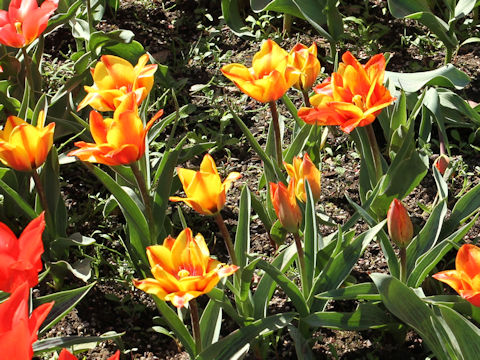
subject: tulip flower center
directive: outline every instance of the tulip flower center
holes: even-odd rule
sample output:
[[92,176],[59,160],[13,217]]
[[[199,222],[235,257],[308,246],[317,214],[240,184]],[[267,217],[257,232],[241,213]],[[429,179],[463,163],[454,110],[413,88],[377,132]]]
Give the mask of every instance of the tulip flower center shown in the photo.
[[190,275],[190,272],[188,270],[184,269],[183,269],[179,271],[178,270],[177,276],[180,278],[186,277]]
[[16,30],[18,34],[22,34],[22,23],[18,21],[14,23]]
[[352,101],[355,105],[364,111],[366,110],[364,106],[363,96],[362,98],[362,96],[357,94],[358,95],[353,96]]

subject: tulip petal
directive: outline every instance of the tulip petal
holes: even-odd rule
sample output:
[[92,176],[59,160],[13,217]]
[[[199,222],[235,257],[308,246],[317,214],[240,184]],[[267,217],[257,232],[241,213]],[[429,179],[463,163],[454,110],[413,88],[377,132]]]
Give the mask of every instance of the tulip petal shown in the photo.
[[170,256],[171,252],[168,248],[162,245],[155,245],[147,247],[147,255],[149,262],[151,268],[158,264],[159,265],[168,272],[172,273],[174,272],[174,268],[172,260]]
[[155,295],[162,300],[165,300],[165,298],[168,293],[160,284],[158,280],[150,278],[145,278],[147,279],[140,280],[132,279],[134,286],[147,293]]
[[456,261],[456,270],[461,273],[465,273],[469,278],[473,279],[476,275],[480,273],[480,248],[474,245],[470,244],[464,244],[459,250],[457,254]]

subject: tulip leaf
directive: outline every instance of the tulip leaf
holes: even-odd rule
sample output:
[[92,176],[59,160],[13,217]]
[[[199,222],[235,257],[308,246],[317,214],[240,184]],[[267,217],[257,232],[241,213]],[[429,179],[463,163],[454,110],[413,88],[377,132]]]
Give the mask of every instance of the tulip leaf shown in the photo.
[[258,216],[262,222],[265,228],[269,233],[273,225],[272,224],[272,220],[268,214],[266,208],[265,210],[264,204],[254,195],[256,194],[250,194],[251,196],[251,204],[255,212]]
[[430,272],[443,258],[452,248],[454,244],[460,242],[463,238],[474,225],[478,217],[478,215],[466,225],[459,229],[448,237],[440,242],[434,247],[421,256],[416,260],[414,269],[411,272],[408,278],[407,285],[414,287],[419,287]]
[[315,295],[316,298],[328,300],[380,300],[380,296],[376,287],[373,283],[361,283],[328,291]]
[[46,318],[42,324],[39,334],[43,334],[62,319],[83,299],[96,283],[96,282],[91,283],[91,284],[75,289],[57,292],[55,293],[35,298],[34,301],[34,307],[44,304],[48,302],[54,301],[54,305]]
[[234,250],[237,257],[238,263],[237,265],[243,268],[247,265],[247,256],[250,249],[250,225],[251,203],[251,199],[250,192],[247,186],[245,184],[241,192],[239,207],[238,223],[235,237]]
[[61,274],[65,274],[69,272],[79,279],[87,283],[91,276],[91,259],[85,258],[76,261],[72,265],[66,261],[62,260],[49,263],[52,268],[51,273],[61,279],[59,280],[63,282],[63,277],[61,277]]
[[56,351],[65,348],[71,348],[77,345],[96,343],[119,338],[126,333],[117,333],[112,331],[106,333],[99,336],[75,336],[61,337],[49,338],[36,341],[33,345],[33,350],[35,355],[37,356],[43,353]]
[[254,34],[248,30],[241,15],[240,16],[239,1],[237,0],[221,0],[221,8],[223,17],[226,23],[232,32],[236,35],[240,37],[249,38],[254,38]]
[[452,345],[442,336],[441,332],[442,328],[431,309],[409,288],[397,279],[387,274],[374,273],[370,275],[374,282],[381,296],[383,303],[390,312],[419,333],[431,351],[433,351],[439,360],[446,360],[450,359],[447,347]]
[[12,199],[15,203],[30,220],[32,220],[38,216],[34,209],[24,200],[22,196],[5,182],[0,178],[0,186],[1,190],[0,191]]
[[89,51],[98,56],[100,54],[102,47],[122,43],[131,43],[134,37],[134,33],[129,30],[114,30],[107,33],[101,31],[97,31],[90,34],[90,38],[88,43]]
[[[262,318],[266,316],[267,307],[270,300],[273,295],[276,285],[272,277],[265,274],[260,281],[253,296],[254,310],[254,318]],[[283,274],[291,265],[295,259],[296,249],[295,244],[292,244],[279,253],[272,262],[271,265],[276,268]]]
[[306,274],[306,279],[302,279],[302,284],[304,287],[303,292],[306,298],[307,297],[311,288],[312,288],[316,270],[316,260],[317,252],[323,248],[323,240],[321,236],[317,231],[315,204],[310,186],[308,180],[305,181],[306,201],[304,219],[305,224],[304,231],[304,247]]
[[250,0],[250,4],[253,11],[257,13],[265,11],[273,11],[284,14],[288,14],[299,18],[304,19],[303,15],[296,5],[292,0]]
[[427,0],[419,0],[415,1],[403,0],[388,0],[388,7],[390,12],[394,17],[399,18],[403,18],[409,15],[415,13],[420,12],[431,11]]
[[304,321],[312,327],[323,327],[333,329],[356,331],[385,328],[387,326],[395,324],[392,318],[386,315],[385,310],[371,303],[363,303],[365,304],[360,304],[354,312],[316,312],[302,319]]
[[337,42],[340,39],[333,37],[337,34],[332,34],[331,32],[325,30],[323,26],[327,23],[327,17],[325,12],[329,9],[327,0],[292,0],[298,8],[306,20],[318,31],[320,35],[327,39],[328,42],[333,43]]
[[278,314],[267,317],[256,321],[247,326],[239,329],[203,350],[195,359],[198,360],[225,359],[232,359],[239,358],[240,354],[247,351],[251,342],[262,333],[266,331],[274,331],[282,328],[288,325],[293,319],[296,313],[287,312],[286,313]]
[[306,302],[311,305],[311,311],[319,311],[326,303],[324,300],[316,299],[315,295],[322,292],[338,288],[350,273],[353,267],[367,247],[377,234],[382,229],[386,222],[385,219],[378,224],[354,239],[350,243],[345,245],[343,249],[334,257],[328,262],[315,279],[312,289]]
[[[66,12],[59,12],[55,14],[49,19],[47,28],[45,29],[44,33],[47,34],[55,29],[55,28],[64,24],[74,16],[77,10],[84,2],[83,0],[77,0],[66,9],[64,11]],[[60,8],[60,3],[57,10],[62,11]]]
[[[442,107],[442,110],[445,114],[445,119],[448,123],[452,123],[459,126],[464,126],[473,125],[473,127],[478,127],[480,124],[480,114],[476,111],[461,97],[457,94],[448,89],[438,88],[436,91],[439,97],[440,103]],[[461,122],[460,120],[463,116],[472,121],[475,124],[471,124],[470,122]],[[452,116],[447,115],[451,112]],[[460,117],[458,114],[464,115]]]
[[422,299],[427,303],[435,305],[439,304],[450,307],[454,310],[472,319],[478,323],[480,322],[480,307],[475,306],[458,295],[437,295],[431,296]]
[[230,317],[240,326],[244,326],[244,320],[239,314],[237,310],[232,305],[225,292],[225,291],[221,290],[218,288],[214,288],[207,294],[210,298],[219,304],[222,308],[228,315]]
[[281,220],[277,220],[272,226],[270,229],[269,234],[271,238],[277,245],[278,246],[283,245],[285,242],[288,232],[283,226],[280,221]]
[[308,340],[303,336],[301,331],[296,327],[292,325],[287,326],[290,336],[294,342],[297,359],[308,360],[316,360],[312,350]]
[[[139,57],[145,54],[146,51],[142,44],[134,40],[130,42],[120,42],[112,41],[112,45],[104,45],[105,51],[121,57],[127,60],[132,63],[136,63]],[[159,64],[157,75],[156,73],[157,82],[163,85],[166,83],[170,83],[169,74],[164,74],[168,68],[166,66]]]
[[295,137],[292,142],[288,147],[284,156],[284,161],[287,163],[291,163],[294,157],[301,153],[305,147],[309,138],[315,131],[315,127],[304,123],[300,130]]
[[432,86],[449,87],[453,87],[458,90],[464,88],[471,81],[468,75],[461,71],[451,64],[447,64],[447,65],[437,69],[423,72],[407,73],[401,73],[386,71],[385,74],[385,81],[387,80],[398,88],[402,89],[407,92],[415,92],[428,85]]
[[[298,110],[296,106],[291,100],[287,94],[284,94],[281,99],[283,103],[299,127],[304,127],[302,126],[306,124],[300,118],[298,115]],[[286,157],[286,161],[289,162],[292,160],[287,158]],[[297,155],[293,153],[292,157],[292,159],[294,155]]]
[[212,344],[217,342],[219,338],[222,320],[222,309],[218,302],[214,300],[210,300],[204,310],[201,317],[200,322],[200,332],[202,339],[202,347],[205,348]]
[[442,199],[435,207],[432,213],[424,226],[416,237],[412,239],[406,250],[407,254],[407,275],[411,272],[418,258],[436,245],[441,232],[442,226],[447,210],[447,205],[446,203],[447,199]]

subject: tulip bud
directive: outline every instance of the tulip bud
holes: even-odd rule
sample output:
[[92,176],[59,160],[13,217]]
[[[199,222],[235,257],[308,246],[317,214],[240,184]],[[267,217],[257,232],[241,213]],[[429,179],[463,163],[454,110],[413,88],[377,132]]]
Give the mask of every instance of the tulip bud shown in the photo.
[[288,232],[297,233],[301,223],[302,219],[301,211],[296,201],[294,186],[295,188],[295,180],[290,180],[288,188],[281,182],[277,184],[273,183],[270,183],[271,199],[277,216],[282,225]]
[[413,225],[411,221],[407,211],[403,205],[398,199],[394,199],[391,204],[388,211],[387,216],[387,220],[388,232],[391,239],[393,241],[401,248],[407,247],[413,237]]
[[434,161],[433,165],[437,168],[441,175],[444,175],[445,172],[448,167],[450,160],[447,155],[442,154]]
[[307,152],[303,157],[303,159],[299,157],[294,157],[292,165],[284,162],[284,165],[290,178],[295,181],[295,193],[298,199],[304,203],[306,202],[305,180],[308,180],[312,193],[313,199],[316,203],[320,199],[321,191],[321,173],[311,160]]

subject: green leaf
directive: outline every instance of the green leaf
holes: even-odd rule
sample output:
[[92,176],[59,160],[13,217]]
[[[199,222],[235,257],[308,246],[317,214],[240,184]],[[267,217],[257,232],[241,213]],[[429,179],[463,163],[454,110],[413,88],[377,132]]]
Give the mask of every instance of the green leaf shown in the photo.
[[207,294],[211,299],[217,302],[228,315],[231,318],[240,326],[243,326],[245,321],[243,317],[241,317],[236,309],[232,305],[225,292],[218,288],[214,288]]
[[55,302],[47,317],[42,324],[39,334],[42,335],[67,315],[87,294],[96,283],[96,282],[91,283],[91,284],[75,289],[58,292],[44,296],[41,296],[34,299],[34,307],[53,301]]
[[[133,64],[137,62],[138,58],[143,55],[146,51],[142,44],[134,40],[127,43],[114,41],[110,42],[114,45],[108,45],[108,43],[103,47],[105,52],[111,53],[121,57]],[[157,81],[163,85],[163,83],[157,79],[162,79],[162,68],[164,74],[166,71],[164,66],[159,64],[158,70],[161,70],[156,72],[156,76]],[[169,79],[168,75],[163,75],[163,79]]]
[[388,7],[390,12],[394,17],[399,18],[403,18],[409,15],[415,13],[420,12],[431,11],[427,0],[418,0],[414,1],[404,0],[388,0]]
[[295,4],[292,0],[250,0],[251,7],[254,12],[258,13],[266,11],[273,11],[278,12],[284,14],[288,14],[299,18],[304,19],[303,15]]
[[476,6],[477,6],[475,1],[471,0],[458,0],[458,1],[455,7],[454,15],[455,19],[459,19],[459,18],[467,16],[474,8]]
[[221,4],[222,14],[224,18],[225,22],[233,33],[239,37],[250,38],[254,38],[254,34],[247,30],[243,19],[240,13],[238,0],[221,0]]
[[[84,2],[83,0],[77,0],[72,4],[70,5],[66,11],[67,12],[60,12],[55,14],[49,19],[47,28],[45,29],[44,33],[47,34],[53,30],[57,27],[66,23],[70,19],[74,16],[77,10]],[[60,7],[59,5],[59,9],[60,11]]]
[[441,235],[445,236],[452,232],[456,228],[468,218],[478,211],[480,207],[480,184],[478,184],[459,199],[456,203],[449,217],[445,222],[442,231]]
[[114,45],[120,43],[131,43],[134,37],[134,33],[129,30],[113,30],[113,31],[106,33],[102,31],[98,31],[91,34],[90,37],[89,44],[88,42],[89,50],[94,54],[99,55],[103,46]]
[[334,329],[356,331],[385,328],[393,323],[392,319],[387,316],[386,315],[385,311],[378,306],[370,303],[366,303],[364,304],[360,304],[354,312],[317,312],[310,315],[303,319],[301,319],[313,327],[324,327]]
[[407,92],[415,92],[428,85],[432,86],[449,87],[453,87],[458,90],[463,88],[469,84],[470,80],[469,76],[452,65],[448,64],[438,69],[429,71],[412,73],[400,73],[385,71],[385,81],[392,83],[398,88],[402,89]]
[[195,359],[200,360],[225,359],[232,359],[236,358],[248,350],[249,344],[258,336],[263,332],[268,331],[273,331],[285,327],[293,320],[295,313],[288,312],[271,316],[258,320],[247,326],[239,329],[203,350]]
[[305,288],[303,290],[305,297],[307,297],[313,285],[313,281],[316,270],[316,260],[317,252],[323,248],[323,240],[317,232],[315,204],[309,183],[305,180],[306,200],[304,219],[305,224],[304,233],[304,247],[306,274],[306,279],[302,279],[302,283]]
[[218,302],[214,300],[210,300],[204,310],[201,317],[200,322],[200,332],[202,340],[202,347],[205,348],[212,344],[217,342],[219,338],[222,320],[222,309]]
[[279,220],[277,220],[270,229],[269,233],[271,238],[273,239],[278,246],[283,245],[285,242],[288,232],[283,226]]
[[36,341],[33,345],[33,350],[35,355],[37,356],[43,353],[56,351],[65,348],[71,348],[77,345],[92,343],[97,343],[105,341],[119,338],[126,333],[117,333],[113,331],[99,336],[78,336],[58,337],[45,339]]
[[376,286],[372,283],[362,283],[328,291],[315,295],[316,298],[327,300],[380,300],[380,296],[378,293]]
[[251,202],[250,192],[247,185],[245,185],[242,190],[240,198],[239,207],[238,223],[235,237],[234,250],[237,257],[238,263],[237,265],[241,268],[245,267],[247,264],[247,255],[250,250],[250,224]]
[[15,203],[30,220],[32,220],[38,216],[34,209],[24,200],[22,196],[12,188],[5,182],[0,178],[0,186],[1,190],[0,191],[12,199]]
[[68,248],[72,246],[86,246],[94,244],[96,240],[90,237],[83,236],[78,232],[71,235],[68,238],[62,237],[57,238],[50,243],[50,248],[54,255],[58,258],[68,258]]
[[451,32],[448,24],[441,19],[430,12],[419,12],[406,16],[406,18],[413,19],[417,20],[428,28],[431,32],[435,34],[444,45],[446,47],[450,49],[455,49],[458,44],[457,38],[454,32]]
[[[298,8],[302,14],[305,19],[317,30],[319,34],[325,38],[328,42],[333,43],[337,42],[339,39],[333,37],[332,34],[324,29],[323,25],[327,24],[327,17],[325,13],[325,10],[328,9],[327,0],[292,0]],[[320,10],[324,9],[324,11]]]

